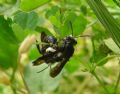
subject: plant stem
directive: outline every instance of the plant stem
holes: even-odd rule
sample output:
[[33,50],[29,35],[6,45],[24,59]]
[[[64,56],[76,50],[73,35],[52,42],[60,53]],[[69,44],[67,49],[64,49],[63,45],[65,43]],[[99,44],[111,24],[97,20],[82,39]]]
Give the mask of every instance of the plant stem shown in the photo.
[[117,90],[120,80],[120,60],[119,62],[119,72],[116,84],[114,90],[113,94],[118,94],[116,93],[117,91]]
[[92,75],[96,78],[99,83],[104,89],[106,92],[106,94],[109,94],[109,92],[102,81],[100,79],[95,72],[91,72]]
[[11,84],[11,86],[10,84],[12,91],[13,89],[14,94],[17,94],[15,86],[13,84],[15,79],[15,75],[17,67],[17,65],[13,70],[13,72],[10,80]]
[[18,55],[18,65],[19,63],[18,69],[21,75],[21,77],[23,81],[25,87],[28,93],[28,94],[32,94],[31,93],[27,85],[23,75],[23,67],[21,63],[20,62],[21,55]]

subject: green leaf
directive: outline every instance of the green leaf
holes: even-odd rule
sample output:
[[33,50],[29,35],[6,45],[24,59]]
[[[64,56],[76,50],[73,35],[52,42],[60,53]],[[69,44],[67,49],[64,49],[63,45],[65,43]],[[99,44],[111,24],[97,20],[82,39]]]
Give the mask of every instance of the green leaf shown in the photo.
[[80,66],[79,67],[80,63],[80,55],[75,55],[72,57],[71,58],[67,63],[65,67],[66,70],[70,73],[72,73],[76,71]]
[[45,15],[47,19],[48,17],[49,19],[49,17],[54,15],[54,17],[59,10],[59,7],[57,6],[53,6],[52,8],[47,11]]
[[51,1],[52,0],[21,0],[20,8],[25,11],[29,11],[39,7]]
[[87,24],[87,20],[81,15],[79,15],[75,20],[73,23],[73,32],[74,36],[77,36],[83,32],[84,32],[85,29]]
[[49,65],[43,64],[39,66],[32,66],[32,63],[31,63],[27,66],[26,67],[24,73],[24,78],[29,89],[31,93],[32,94],[37,94],[39,92],[49,92],[54,90],[58,87],[60,80],[61,76],[60,78],[60,75],[59,75],[55,78],[54,79],[49,76],[49,68],[39,73],[36,73],[41,70],[47,66]]
[[1,16],[0,16],[0,38],[1,42],[0,51],[0,66],[3,68],[16,67],[17,61],[18,47],[17,43],[18,41],[13,31],[12,32],[11,23],[10,19],[7,19],[7,20],[3,18],[5,17]]
[[[63,27],[62,34],[66,35],[67,36],[72,34],[72,29],[73,27],[73,36],[77,36],[81,34],[83,32],[84,32],[85,29],[87,24],[87,20],[81,15],[77,16],[75,13],[71,12],[70,12],[66,18],[66,20]],[[70,24],[71,21],[72,26]]]
[[14,21],[15,23],[20,25],[23,29],[27,29],[34,30],[36,27],[38,23],[39,19],[38,15],[36,14],[38,13],[32,12],[28,13],[24,12],[18,12],[14,17]]
[[114,53],[119,54],[120,54],[120,49],[113,40],[112,38],[108,38],[110,39],[105,39],[104,41],[107,47],[113,51]]
[[[103,41],[100,42],[100,41],[94,40],[92,41],[92,45],[93,45],[93,52],[91,58],[90,58],[91,63],[96,63],[97,65],[101,66],[108,62],[107,61],[108,59],[103,59],[106,58],[111,51],[111,50],[109,50],[107,46],[104,43]],[[99,43],[98,42],[99,42]]]
[[36,27],[36,29],[35,30],[40,33],[43,32],[44,32],[48,35],[52,35],[52,34],[47,28],[41,27]]
[[32,46],[31,50],[29,52],[29,56],[30,60],[33,60],[37,57],[41,56],[35,44],[34,46]]
[[97,17],[103,25],[104,27],[108,32],[111,36],[112,38],[118,46],[120,49],[120,27],[118,23],[109,12],[102,2],[101,0],[86,0],[89,5],[96,15]]
[[85,5],[81,5],[80,9],[83,14],[86,15],[87,13],[87,7]]

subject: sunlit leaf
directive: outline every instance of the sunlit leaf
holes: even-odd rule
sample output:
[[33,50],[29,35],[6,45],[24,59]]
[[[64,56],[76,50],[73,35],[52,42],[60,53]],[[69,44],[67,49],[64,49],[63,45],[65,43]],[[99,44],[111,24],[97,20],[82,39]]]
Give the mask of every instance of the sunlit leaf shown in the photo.
[[38,23],[39,19],[38,15],[36,14],[38,13],[32,12],[28,13],[24,12],[18,12],[14,17],[14,22],[20,25],[23,29],[27,29],[34,30],[36,27]]
[[25,11],[29,11],[39,7],[51,1],[52,0],[33,0],[35,1],[31,0],[21,0],[20,8]]
[[38,92],[49,92],[55,90],[59,84],[60,79],[60,75],[55,78],[54,79],[49,76],[49,68],[45,70],[40,73],[36,73],[46,67],[48,65],[33,66],[31,65],[33,64],[28,64],[30,65],[26,66],[24,73],[26,83],[29,89],[32,94],[36,94]]

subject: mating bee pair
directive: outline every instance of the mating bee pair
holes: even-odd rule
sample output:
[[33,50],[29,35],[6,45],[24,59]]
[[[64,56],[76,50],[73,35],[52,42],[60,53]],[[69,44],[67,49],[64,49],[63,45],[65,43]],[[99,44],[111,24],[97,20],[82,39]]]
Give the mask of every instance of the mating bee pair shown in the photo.
[[[41,49],[39,44],[36,44],[38,50],[42,56],[37,59],[33,62],[32,62],[34,66],[42,64],[44,61],[47,65],[48,63],[48,68],[50,65],[50,75],[51,77],[55,77],[60,73],[64,66],[73,54],[74,52],[74,45],[78,44],[77,43],[77,42],[74,37],[70,36],[64,38],[66,39],[64,39],[60,41],[59,41],[53,36],[49,36],[44,33],[46,32],[42,32],[41,35],[41,42],[44,44],[41,44]],[[55,63],[57,63],[55,67],[51,68],[51,65]],[[46,66],[45,70],[47,68]],[[39,72],[41,72],[40,70]]]

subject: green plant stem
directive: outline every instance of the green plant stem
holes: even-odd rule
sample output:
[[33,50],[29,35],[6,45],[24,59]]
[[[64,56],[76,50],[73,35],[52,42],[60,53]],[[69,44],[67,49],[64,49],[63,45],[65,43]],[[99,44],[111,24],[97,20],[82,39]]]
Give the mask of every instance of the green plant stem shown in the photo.
[[10,84],[12,91],[13,89],[14,94],[17,94],[16,89],[13,83],[14,83],[15,77],[15,75],[17,67],[16,66],[13,70],[13,72],[10,80],[11,84]]
[[116,84],[114,90],[113,94],[117,94],[116,91],[117,93],[117,89],[120,82],[120,60],[119,63],[119,73]]
[[91,72],[92,75],[96,78],[99,83],[103,88],[106,92],[106,94],[109,94],[109,92],[103,83],[95,72]]
[[21,55],[19,53],[18,58],[18,65],[19,63],[18,69],[20,73],[25,87],[28,93],[28,94],[32,94],[31,93],[27,85],[23,75],[23,67],[21,63],[20,64]]

